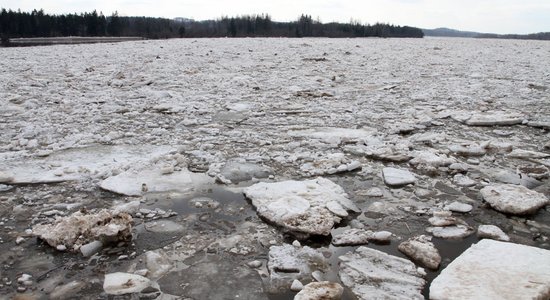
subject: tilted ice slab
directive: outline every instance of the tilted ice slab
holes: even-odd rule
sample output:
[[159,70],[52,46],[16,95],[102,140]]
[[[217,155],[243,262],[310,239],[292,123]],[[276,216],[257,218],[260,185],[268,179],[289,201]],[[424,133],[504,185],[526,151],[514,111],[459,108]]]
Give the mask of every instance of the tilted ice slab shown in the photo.
[[252,163],[244,162],[231,161],[224,164],[220,171],[220,175],[234,183],[250,180],[254,178],[266,178],[273,173],[269,168],[264,166]]
[[430,299],[548,299],[550,295],[550,251],[528,246],[485,239],[473,245],[446,267],[430,286]]
[[310,129],[300,130],[292,130],[288,131],[288,136],[301,137],[307,137],[321,140],[325,142],[331,143],[335,142],[338,143],[343,140],[358,140],[364,138],[370,137],[374,132],[374,130],[369,128],[365,129],[336,128],[329,127],[325,128]]
[[546,120],[532,120],[528,122],[527,125],[530,126],[539,128],[550,129],[550,121]]
[[517,172],[516,170],[512,170],[493,168],[481,168],[480,172],[492,180],[497,182],[515,185],[521,185],[531,189],[541,185],[543,183],[536,179],[531,177],[527,174],[522,172]]
[[409,257],[414,261],[425,267],[430,269],[437,270],[441,262],[441,257],[435,245],[431,241],[431,237],[420,235],[411,238],[399,244],[398,249],[400,251]]
[[339,234],[333,235],[332,244],[336,246],[362,245],[368,244],[370,240],[371,241],[381,243],[387,243],[391,241],[392,232],[384,231],[375,232],[367,230],[352,228],[353,229],[348,229]]
[[364,247],[359,247],[354,251],[339,257],[340,261],[340,267],[339,276],[343,284],[349,288],[358,299],[424,299],[421,292],[425,283],[424,277],[425,271],[421,268],[417,268],[411,261],[384,253],[380,251]]
[[169,152],[171,148],[167,146],[98,146],[68,149],[55,152],[43,158],[21,159],[12,159],[2,162],[2,172],[9,175],[5,183],[18,184],[53,183],[74,180],[78,180],[90,177],[98,177],[114,169],[117,169],[129,165],[139,165],[145,163],[144,156],[149,160],[163,155]]
[[249,198],[260,216],[280,226],[289,231],[297,233],[319,235],[329,235],[334,225],[341,221],[341,218],[348,216],[348,211],[360,212],[340,186],[327,179],[320,177],[316,179],[303,181],[286,181],[274,183],[259,183],[246,188],[243,193]]
[[512,152],[507,155],[507,157],[523,159],[541,159],[550,157],[550,153],[547,153],[534,151],[519,149],[514,149]]
[[152,283],[149,279],[139,275],[127,273],[120,272],[105,274],[105,279],[103,284],[103,288],[106,293],[110,295],[121,295],[134,293],[138,293],[152,285]]
[[521,215],[534,213],[540,208],[550,203],[550,200],[543,194],[529,189],[521,185],[503,184],[498,185],[493,185],[487,186],[480,190],[480,192],[484,200],[488,202],[493,208],[501,212],[505,213]]
[[505,233],[498,227],[494,225],[479,225],[477,232],[477,236],[480,238],[487,238],[506,242],[510,240],[509,236]]
[[300,167],[301,175],[308,176],[316,176],[329,175],[338,173],[347,172],[353,171],[361,168],[361,163],[356,160],[351,160],[346,157],[344,153],[330,153],[323,157],[315,159],[313,162],[307,162]]
[[102,181],[100,185],[101,188],[112,192],[129,196],[139,196],[147,192],[161,192],[176,191],[184,193],[191,193],[201,188],[213,183],[213,179],[205,174],[201,173],[194,173],[187,170],[176,171],[170,174],[162,174],[162,170],[158,168],[153,167],[151,168],[138,171],[133,170],[124,172],[115,176],[112,176]]
[[475,113],[473,114],[463,122],[467,125],[474,126],[501,126],[521,124],[524,120],[524,116],[520,114],[515,113],[497,112],[488,112],[484,113]]
[[341,299],[343,292],[343,288],[340,284],[332,282],[325,281],[321,282],[313,282],[308,284],[295,296],[294,300],[317,300],[321,299],[326,300],[332,300]]

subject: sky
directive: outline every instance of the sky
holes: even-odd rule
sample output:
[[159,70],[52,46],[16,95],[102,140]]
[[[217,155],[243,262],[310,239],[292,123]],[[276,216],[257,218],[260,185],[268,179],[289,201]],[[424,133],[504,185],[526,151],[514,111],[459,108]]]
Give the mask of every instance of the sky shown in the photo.
[[429,29],[441,27],[446,27],[461,30],[500,34],[511,33],[521,34],[550,31],[550,0],[341,0],[282,0],[276,1],[246,0],[75,0],[0,0],[0,7],[15,10],[29,11],[42,8],[47,13],[53,14],[90,12],[95,9],[108,15],[117,10],[119,15],[132,16],[144,16],[174,18],[179,17],[189,18],[197,20],[214,19],[224,16],[232,16],[267,13],[276,21],[294,21],[302,14],[307,14],[325,23],[334,21],[345,22],[352,20],[370,24],[380,22],[398,25],[406,25]]

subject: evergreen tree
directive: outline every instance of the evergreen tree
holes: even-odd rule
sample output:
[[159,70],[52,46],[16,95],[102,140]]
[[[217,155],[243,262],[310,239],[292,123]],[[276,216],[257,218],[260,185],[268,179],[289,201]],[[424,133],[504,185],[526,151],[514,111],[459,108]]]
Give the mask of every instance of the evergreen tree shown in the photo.
[[121,30],[121,24],[120,20],[118,16],[118,12],[116,10],[111,16],[108,21],[107,30],[107,34],[111,36],[120,36]]

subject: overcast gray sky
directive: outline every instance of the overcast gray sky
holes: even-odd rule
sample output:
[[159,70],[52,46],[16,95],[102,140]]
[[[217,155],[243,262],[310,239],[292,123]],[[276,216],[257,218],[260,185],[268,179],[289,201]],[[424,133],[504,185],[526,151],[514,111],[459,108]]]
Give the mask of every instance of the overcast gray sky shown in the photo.
[[28,11],[37,8],[42,8],[48,13],[67,13],[91,11],[95,9],[108,15],[117,10],[119,15],[165,17],[169,18],[184,17],[200,20],[217,18],[223,15],[233,16],[245,14],[269,13],[274,21],[285,21],[296,20],[303,12],[315,18],[319,17],[322,22],[338,21],[347,22],[352,19],[367,23],[383,22],[398,25],[407,25],[425,28],[448,27],[463,30],[498,33],[528,33],[550,31],[550,0],[349,0],[345,1],[327,0],[281,0],[277,1],[247,0],[102,0],[52,0],[48,1],[26,0],[0,0],[0,7]]

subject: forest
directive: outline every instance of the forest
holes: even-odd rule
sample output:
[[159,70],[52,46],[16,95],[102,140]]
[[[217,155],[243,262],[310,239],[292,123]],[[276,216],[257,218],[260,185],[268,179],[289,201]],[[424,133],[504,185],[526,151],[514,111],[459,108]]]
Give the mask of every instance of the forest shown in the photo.
[[217,37],[408,37],[421,38],[425,35],[419,28],[378,23],[371,25],[353,21],[346,23],[323,23],[319,20],[314,20],[310,15],[303,15],[292,22],[274,22],[268,14],[237,16],[239,17],[222,17],[216,20],[198,21],[181,18],[172,19],[145,17],[119,16],[116,11],[108,17],[97,11],[92,12],[57,15],[48,14],[41,10],[34,10],[30,12],[25,12],[0,9],[0,36],[4,42],[12,38],[50,37],[82,36],[87,37],[98,37],[102,36],[115,37],[125,36],[140,37],[151,39]]

